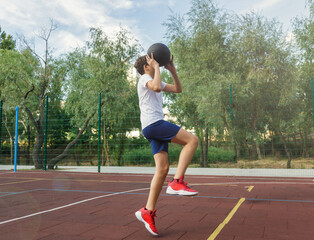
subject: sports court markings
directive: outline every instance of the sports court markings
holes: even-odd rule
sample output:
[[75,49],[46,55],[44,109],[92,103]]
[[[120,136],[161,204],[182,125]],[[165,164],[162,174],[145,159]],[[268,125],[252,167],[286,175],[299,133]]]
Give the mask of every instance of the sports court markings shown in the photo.
[[251,186],[249,187],[248,187],[247,191],[250,192],[251,192],[254,187],[255,186]]
[[[86,202],[101,198],[124,194],[143,194],[147,195],[147,193],[135,193],[136,191],[147,190],[150,188],[141,188],[127,191],[119,192],[108,192],[96,191],[76,190],[54,189],[35,189],[27,191],[7,193],[7,194],[0,196],[1,197],[9,196],[19,194],[37,191],[48,191],[79,192],[102,193],[102,194],[106,193],[107,194],[83,200],[62,206],[47,210],[35,213],[1,222],[0,221],[0,225],[3,224],[38,215],[54,211]],[[214,239],[213,237],[218,235],[223,228],[230,220],[244,201],[266,201],[287,202],[296,203],[294,202],[305,203],[314,203],[314,201],[298,200],[274,199],[262,199],[250,198],[228,197],[206,196],[194,196],[197,198],[227,199],[232,200],[239,200],[237,204],[229,214],[225,220],[220,224],[210,237],[209,239]],[[251,182],[232,182],[209,183],[199,183],[189,184],[195,186],[199,185],[208,186],[218,186],[216,185],[225,186],[250,185],[252,186],[246,186],[248,193],[255,187],[251,184],[269,184],[302,185],[314,185],[314,182],[295,182],[287,181],[288,179],[284,181],[279,181],[281,179],[276,179],[277,181]],[[151,182],[133,181],[126,181],[104,180],[78,179],[58,178],[59,181],[79,181],[92,182],[96,181],[99,182],[110,182],[133,183],[149,183]],[[19,178],[22,179],[27,179],[29,180],[0,184],[1,185],[14,184],[18,184],[26,182],[38,181],[43,180],[52,180],[49,178]],[[164,194],[160,194],[163,196],[168,196],[170,195]],[[9,177],[1,177],[7,179]],[[262,178],[264,180],[268,179]]]
[[28,180],[15,182],[1,183],[0,186],[14,184],[18,184],[22,183],[31,182],[43,180],[44,179],[30,179],[32,180]]
[[58,210],[62,209],[76,205],[90,201],[98,199],[112,196],[122,194],[134,192],[138,191],[147,190],[151,188],[141,188],[139,189],[135,189],[126,191],[103,195],[87,199],[76,202],[58,207],[35,213],[24,216],[23,216],[0,222],[0,225],[8,223],[31,217],[42,214]]
[[242,204],[245,200],[245,198],[241,198],[235,206],[224,220],[214,231],[209,237],[207,240],[214,240],[220,232],[224,227],[231,219],[238,209]]
[[38,191],[41,189],[32,189],[32,190],[17,192],[6,192],[6,194],[5,195],[1,195],[0,198],[8,196],[21,194],[26,193]]
[[0,175],[9,174],[15,173],[13,172],[1,172]]

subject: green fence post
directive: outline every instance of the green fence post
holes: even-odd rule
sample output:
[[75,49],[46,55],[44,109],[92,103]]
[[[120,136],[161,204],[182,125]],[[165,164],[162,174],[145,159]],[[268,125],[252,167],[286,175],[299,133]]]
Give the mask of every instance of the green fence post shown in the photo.
[[45,121],[44,138],[44,161],[43,170],[46,171],[47,161],[47,130],[48,120],[47,122],[48,118],[48,96],[46,96],[45,99]]
[[233,108],[232,93],[232,84],[230,84],[229,87],[230,102],[230,119],[233,120]]
[[98,120],[98,173],[100,173],[101,151],[101,93],[99,93],[99,103]]
[[312,108],[313,122],[313,128],[314,126],[314,77],[312,77],[311,80],[311,85],[312,99]]
[[4,101],[0,100],[0,150],[1,152],[2,140],[2,110],[3,102]]

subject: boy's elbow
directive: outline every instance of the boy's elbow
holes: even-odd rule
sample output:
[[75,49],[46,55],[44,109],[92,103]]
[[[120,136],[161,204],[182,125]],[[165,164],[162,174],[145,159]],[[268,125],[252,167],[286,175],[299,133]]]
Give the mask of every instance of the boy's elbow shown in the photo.
[[176,91],[176,93],[182,93],[182,88],[177,88]]
[[158,92],[158,93],[162,91],[162,88],[158,86],[156,86],[152,89],[154,92]]

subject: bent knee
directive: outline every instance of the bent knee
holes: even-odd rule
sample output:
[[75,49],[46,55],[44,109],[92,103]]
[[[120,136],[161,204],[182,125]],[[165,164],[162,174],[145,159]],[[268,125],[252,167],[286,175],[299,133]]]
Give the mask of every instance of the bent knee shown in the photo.
[[199,143],[199,138],[197,136],[193,135],[193,137],[192,137],[190,142],[192,142],[190,143],[197,147]]

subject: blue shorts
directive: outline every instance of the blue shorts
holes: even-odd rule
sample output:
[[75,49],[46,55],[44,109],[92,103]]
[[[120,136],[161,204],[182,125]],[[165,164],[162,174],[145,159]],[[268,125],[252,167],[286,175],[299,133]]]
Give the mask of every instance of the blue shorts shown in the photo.
[[162,120],[160,120],[156,122],[151,124],[143,129],[143,133],[146,139],[150,142],[153,154],[154,155],[162,150],[168,153],[168,144],[171,140],[171,139],[175,137],[180,129],[180,127],[172,123]]

